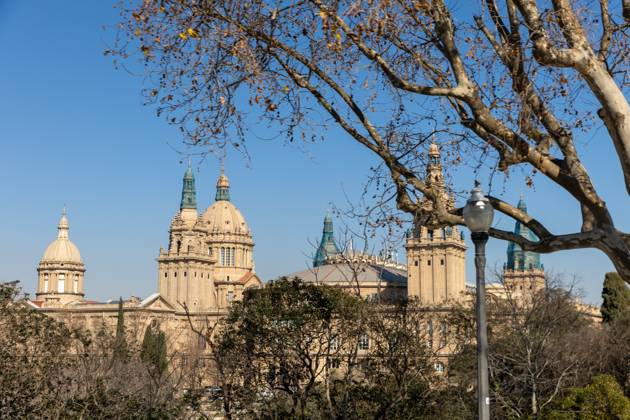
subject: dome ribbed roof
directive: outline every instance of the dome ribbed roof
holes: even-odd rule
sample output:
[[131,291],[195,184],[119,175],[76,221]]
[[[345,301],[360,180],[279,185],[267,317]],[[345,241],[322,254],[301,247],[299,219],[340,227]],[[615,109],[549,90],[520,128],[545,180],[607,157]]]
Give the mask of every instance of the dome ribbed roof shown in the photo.
[[224,200],[220,200],[214,202],[204,213],[202,216],[202,220],[206,222],[211,233],[216,232],[220,233],[233,234],[249,235],[250,231],[245,219],[239,210],[229,201]]
[[67,218],[64,212],[61,218],[58,227],[58,237],[47,247],[41,260],[41,262],[69,262],[82,263],[81,255],[77,246],[69,240],[68,235],[69,227]]

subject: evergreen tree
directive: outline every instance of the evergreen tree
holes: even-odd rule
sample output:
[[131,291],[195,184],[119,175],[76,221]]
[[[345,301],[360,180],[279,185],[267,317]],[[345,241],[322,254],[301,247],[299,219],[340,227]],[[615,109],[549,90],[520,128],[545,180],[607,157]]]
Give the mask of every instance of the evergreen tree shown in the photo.
[[606,274],[602,292],[602,296],[603,300],[601,308],[601,312],[604,322],[610,323],[621,318],[626,312],[630,311],[630,290],[620,276],[615,272],[610,272]]
[[125,360],[127,357],[127,345],[125,333],[123,303],[122,297],[120,297],[119,301],[117,323],[116,334],[115,338],[113,360]]
[[141,348],[141,359],[155,367],[156,371],[161,374],[165,371],[167,366],[166,343],[165,333],[149,325],[146,329]]
[[572,389],[565,398],[560,401],[556,408],[547,414],[546,418],[553,420],[604,419],[626,420],[630,418],[630,399],[625,396],[621,387],[611,375],[598,375],[593,378],[592,382],[584,387]]

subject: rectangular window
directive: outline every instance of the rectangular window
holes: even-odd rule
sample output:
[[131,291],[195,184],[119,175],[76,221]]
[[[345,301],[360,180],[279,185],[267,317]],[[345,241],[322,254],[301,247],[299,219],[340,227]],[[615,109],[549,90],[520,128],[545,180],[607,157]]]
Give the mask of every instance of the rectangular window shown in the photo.
[[419,266],[419,262],[417,259],[414,263],[414,266],[417,266],[415,267]]
[[329,343],[329,351],[331,352],[335,352],[339,350],[341,342],[341,340],[339,336],[332,336]]
[[62,273],[58,275],[58,293],[64,293],[65,291],[65,275],[66,274]]
[[368,350],[369,348],[369,338],[367,334],[368,333],[363,333],[359,335],[359,339],[358,344],[360,350]]
[[445,262],[444,259],[441,259],[440,263],[441,261],[441,265],[444,265]]
[[221,266],[225,266],[226,264],[226,248],[220,248],[220,262]]
[[447,332],[448,332],[447,325],[446,321],[441,321],[440,324],[440,336],[439,343],[440,347],[444,347],[446,346]]
[[78,293],[78,289],[79,277],[78,275],[75,275],[74,280],[73,287],[73,291],[74,293]]
[[227,294],[227,299],[228,303],[231,303],[234,299],[234,292],[232,291],[228,291]]
[[430,266],[431,264],[431,260],[427,260],[428,265]]
[[48,274],[45,274],[44,277],[44,292],[48,292],[49,286],[49,279]]
[[428,320],[426,330],[426,334],[427,338],[426,342],[427,348],[432,348],[433,346],[433,324],[432,320]]

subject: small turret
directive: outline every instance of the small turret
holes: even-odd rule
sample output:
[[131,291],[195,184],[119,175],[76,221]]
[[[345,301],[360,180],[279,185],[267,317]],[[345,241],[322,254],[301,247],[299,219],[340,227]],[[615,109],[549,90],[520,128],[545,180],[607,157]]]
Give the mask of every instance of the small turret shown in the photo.
[[340,253],[338,248],[334,240],[333,223],[331,215],[327,213],[324,220],[323,232],[321,241],[314,258],[312,266],[317,267],[325,264],[326,260],[331,257]]
[[216,188],[216,192],[215,201],[230,201],[229,187],[230,187],[228,178],[224,173],[224,168],[221,164],[221,170],[220,175],[217,181]]
[[181,196],[180,210],[187,209],[197,209],[196,201],[196,197],[195,180],[192,168],[191,162],[189,161],[188,167],[184,175],[183,179],[182,198]]
[[[537,253],[529,251],[523,251],[519,245],[510,241],[507,250],[507,263],[506,268],[510,270],[518,270],[541,269],[540,255]],[[516,221],[514,231],[515,234],[523,237],[534,242],[538,240],[536,236],[527,226],[523,225],[518,221]],[[522,195],[518,203],[518,208],[527,214],[527,207]]]

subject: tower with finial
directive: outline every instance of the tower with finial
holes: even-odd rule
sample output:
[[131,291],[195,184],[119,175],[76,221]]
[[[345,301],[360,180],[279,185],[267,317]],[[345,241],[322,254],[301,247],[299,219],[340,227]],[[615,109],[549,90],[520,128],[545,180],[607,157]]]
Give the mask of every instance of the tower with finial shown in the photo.
[[84,279],[85,267],[78,248],[69,238],[69,225],[65,206],[58,225],[57,238],[47,247],[37,269],[38,273],[38,281],[36,297],[45,306],[56,306],[82,300],[84,293]]
[[[514,293],[525,295],[534,293],[545,287],[545,274],[543,265],[541,263],[539,254],[531,251],[523,251],[519,245],[513,242],[509,242],[507,249],[507,262],[504,266],[503,275],[503,281],[505,286]],[[538,239],[534,233],[526,226],[517,221],[514,228],[514,234],[521,236],[531,241],[537,241]],[[519,210],[527,213],[527,206],[522,194],[517,205]]]
[[325,264],[328,259],[340,253],[338,248],[334,240],[333,221],[330,213],[327,213],[324,219],[322,238],[313,260],[313,267],[317,267]]
[[[415,220],[415,227],[409,232],[406,243],[407,255],[407,272],[408,276],[407,291],[409,297],[416,297],[425,305],[439,305],[458,299],[465,289],[465,254],[466,248],[462,234],[457,227],[444,227],[436,228],[423,220]],[[428,161],[425,181],[428,186],[437,190],[439,199],[446,204],[447,208],[452,208],[454,202],[452,198],[447,192],[444,183],[439,147],[432,141],[428,153]],[[424,199],[421,204],[424,213],[430,215],[434,206],[432,201]]]
[[215,291],[213,281],[214,265],[216,261],[209,251],[206,241],[206,232],[199,220],[199,215],[197,209],[195,179],[190,159],[183,177],[180,211],[176,214],[171,223],[169,234],[169,243],[168,250],[161,250],[158,259],[158,290],[161,295],[176,308],[182,310],[184,305],[189,312],[202,312],[216,307]]

